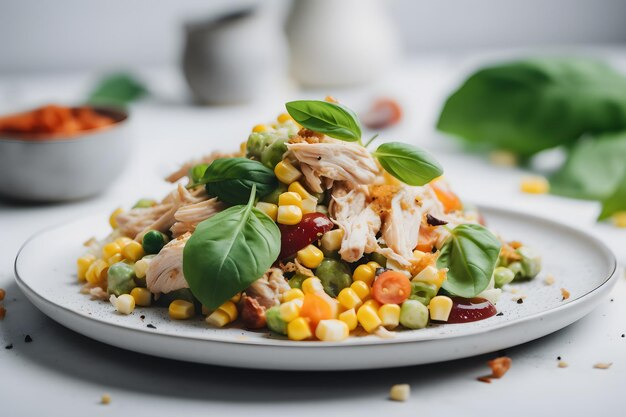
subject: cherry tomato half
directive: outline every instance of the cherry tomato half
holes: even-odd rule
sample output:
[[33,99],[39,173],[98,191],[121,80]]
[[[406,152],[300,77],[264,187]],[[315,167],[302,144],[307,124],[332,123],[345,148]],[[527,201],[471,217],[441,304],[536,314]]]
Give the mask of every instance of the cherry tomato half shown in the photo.
[[408,277],[402,273],[395,271],[385,271],[375,279],[372,289],[372,295],[375,300],[382,304],[400,304],[406,300],[411,294],[411,283]]

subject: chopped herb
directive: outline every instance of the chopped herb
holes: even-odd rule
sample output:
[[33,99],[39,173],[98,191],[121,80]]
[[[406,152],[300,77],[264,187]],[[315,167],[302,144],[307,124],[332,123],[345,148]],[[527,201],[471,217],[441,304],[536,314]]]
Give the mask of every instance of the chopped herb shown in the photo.
[[503,316],[503,312],[500,312],[495,315],[497,316]]

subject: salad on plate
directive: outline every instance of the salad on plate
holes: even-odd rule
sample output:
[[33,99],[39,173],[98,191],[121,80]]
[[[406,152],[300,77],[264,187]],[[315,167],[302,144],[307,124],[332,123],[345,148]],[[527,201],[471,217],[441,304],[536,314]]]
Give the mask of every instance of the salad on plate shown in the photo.
[[118,313],[129,314],[137,307],[166,306],[173,321],[204,315],[208,327],[240,326],[250,329],[267,329],[275,336],[297,341],[308,340],[337,341],[369,334],[392,338],[394,331],[422,329],[432,323],[461,323],[489,318],[497,313],[496,304],[504,286],[516,280],[531,279],[541,271],[540,256],[520,242],[506,241],[488,229],[478,210],[462,202],[445,181],[441,165],[425,150],[402,142],[385,142],[373,148],[375,137],[363,142],[361,124],[354,112],[329,97],[324,101],[294,101],[286,104],[287,113],[280,114],[275,122],[255,126],[237,153],[216,152],[186,164],[166,179],[177,186],[161,201],[141,199],[129,210],[118,209],[109,217],[113,230],[104,240],[89,239],[87,253],[77,260],[78,277],[84,292],[97,299],[110,300]]

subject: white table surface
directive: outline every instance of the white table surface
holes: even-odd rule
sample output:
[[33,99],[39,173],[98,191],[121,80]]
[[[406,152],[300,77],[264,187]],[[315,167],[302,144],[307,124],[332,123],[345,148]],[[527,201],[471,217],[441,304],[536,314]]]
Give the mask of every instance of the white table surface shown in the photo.
[[[432,131],[444,95],[478,62],[494,56],[441,56],[413,59],[380,83],[361,89],[298,92],[292,88],[278,89],[275,95],[252,105],[217,108],[191,106],[187,101],[185,90],[176,70],[142,71],[155,97],[135,105],[132,114],[134,157],[130,166],[105,194],[93,199],[58,205],[17,205],[0,202],[0,287],[6,290],[7,317],[0,324],[0,416],[201,415],[344,415],[491,415],[524,416],[601,414],[607,416],[626,415],[623,392],[626,382],[626,280],[622,278],[609,298],[586,318],[548,337],[506,350],[514,365],[504,378],[488,385],[474,379],[488,372],[486,363],[494,354],[428,366],[372,371],[325,373],[290,373],[241,370],[185,363],[142,355],[101,344],[66,329],[41,314],[21,293],[14,282],[13,260],[24,239],[45,227],[97,212],[107,213],[118,206],[131,206],[138,197],[161,196],[171,187],[159,180],[182,161],[217,148],[232,149],[245,139],[250,126],[276,116],[283,102],[298,97],[320,98],[329,93],[357,110],[365,108],[369,100],[380,95],[396,97],[405,107],[403,124],[382,133],[385,138],[413,142],[429,148],[444,165],[447,177],[465,200],[525,210],[580,227],[600,237],[615,251],[621,263],[626,263],[626,230],[595,222],[599,207],[595,203],[521,194],[517,189],[523,170],[490,166],[484,156],[462,154],[456,145]],[[4,112],[52,101],[68,103],[80,101],[95,77],[82,74],[52,74],[48,75],[0,77],[0,110]],[[391,384],[410,383],[412,390],[410,401],[395,404],[387,399]],[[587,49],[587,53],[604,55],[626,71],[626,49]],[[592,369],[596,362],[614,362],[609,370]],[[98,404],[103,393],[112,395],[111,405]],[[557,368],[558,356],[570,364],[566,369]],[[26,334],[33,336],[32,344],[23,342]]]

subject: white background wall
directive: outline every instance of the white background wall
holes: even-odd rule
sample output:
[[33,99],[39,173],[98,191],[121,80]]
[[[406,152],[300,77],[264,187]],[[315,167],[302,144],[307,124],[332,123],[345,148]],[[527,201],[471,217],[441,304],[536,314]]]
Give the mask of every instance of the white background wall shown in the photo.
[[[143,65],[173,64],[177,61],[183,32],[182,25],[187,19],[197,19],[245,4],[252,4],[255,0],[103,0],[0,0],[0,72],[32,72],[73,69],[113,69]],[[410,52],[512,46],[611,43],[626,44],[626,0],[443,0],[439,1],[387,0],[389,12],[398,25]],[[284,12],[289,0],[265,0],[280,13]]]

